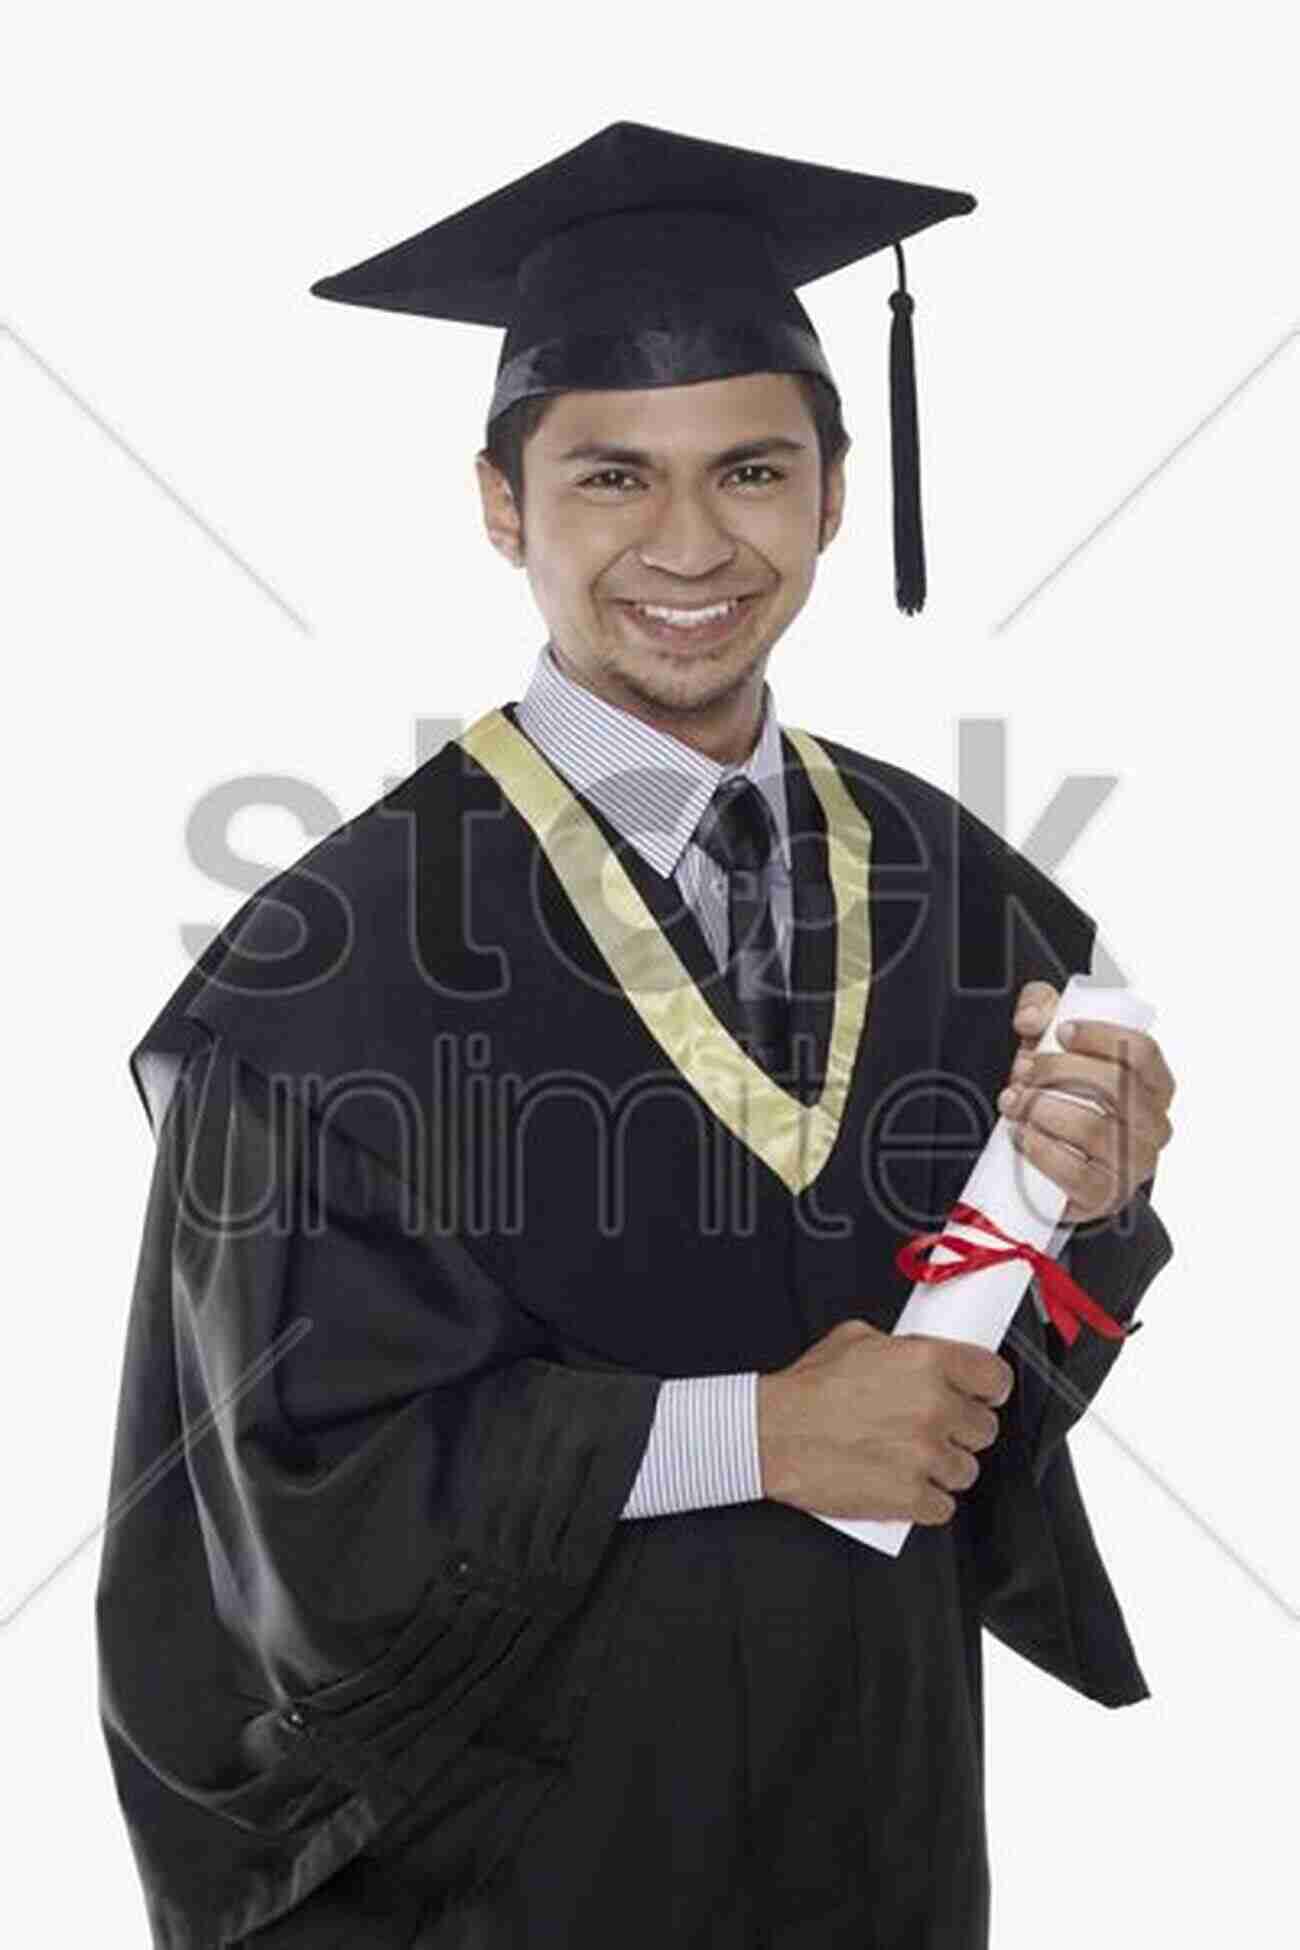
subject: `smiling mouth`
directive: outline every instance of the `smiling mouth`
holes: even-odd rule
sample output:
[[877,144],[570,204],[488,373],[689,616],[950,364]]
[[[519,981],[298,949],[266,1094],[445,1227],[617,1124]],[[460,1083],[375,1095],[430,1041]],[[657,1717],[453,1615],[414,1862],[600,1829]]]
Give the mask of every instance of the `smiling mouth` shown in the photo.
[[685,637],[712,632],[734,620],[743,609],[757,599],[758,592],[749,592],[744,595],[706,604],[683,606],[618,599],[619,605],[640,620],[656,628],[669,630]]

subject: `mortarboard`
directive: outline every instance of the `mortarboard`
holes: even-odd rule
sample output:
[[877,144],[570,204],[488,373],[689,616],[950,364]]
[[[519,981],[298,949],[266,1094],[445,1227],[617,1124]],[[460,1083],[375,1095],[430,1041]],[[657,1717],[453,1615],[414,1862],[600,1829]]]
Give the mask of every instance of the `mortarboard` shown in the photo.
[[971,194],[792,160],[621,120],[531,172],[402,242],[310,286],[317,297],[506,328],[487,423],[522,398],[564,390],[638,389],[769,370],[817,373],[835,387],[820,341],[794,289],[892,244],[897,262],[889,356],[896,600],[905,613],[919,611],[925,599],[911,295],[907,289],[901,240],[976,205]]

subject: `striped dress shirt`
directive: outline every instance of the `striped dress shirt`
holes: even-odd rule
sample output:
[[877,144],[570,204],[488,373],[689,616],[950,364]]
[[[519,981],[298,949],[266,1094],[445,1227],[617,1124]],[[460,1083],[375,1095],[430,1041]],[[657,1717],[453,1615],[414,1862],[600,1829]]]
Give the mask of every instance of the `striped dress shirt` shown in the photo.
[[[525,696],[515,706],[520,728],[576,791],[582,793],[659,875],[673,879],[698,922],[720,968],[725,967],[729,925],[727,872],[694,842],[693,833],[722,778],[743,774],[762,791],[773,816],[776,841],[766,872],[778,949],[789,984],[792,930],[791,857],[780,732],[770,688],[765,683],[761,729],[753,750],[743,764],[720,763],[619,708],[570,677],[559,665],[549,642],[542,648]],[[757,1428],[757,1372],[666,1379],[661,1388],[643,1461],[622,1515],[634,1519],[751,1500],[762,1497]]]

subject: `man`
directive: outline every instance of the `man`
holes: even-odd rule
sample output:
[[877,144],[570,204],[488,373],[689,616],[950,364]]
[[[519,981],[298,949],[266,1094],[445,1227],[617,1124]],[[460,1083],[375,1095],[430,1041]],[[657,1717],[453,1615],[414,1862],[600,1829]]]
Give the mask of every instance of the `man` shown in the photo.
[[[1094,942],[1093,920],[947,794],[893,765],[778,724],[765,669],[840,524],[846,481],[837,396],[780,252],[783,224],[808,225],[807,168],[620,124],[534,177],[344,277],[357,301],[495,319],[497,248],[514,296],[478,477],[488,537],[527,576],[549,632],[525,697],[487,715],[251,899],[170,1000],[132,1058],[160,1144],[130,1325],[98,1608],[105,1731],[155,1935],[163,1947],[673,1945],[975,1950],[987,1942],[981,1628],[1087,1696],[1114,1706],[1148,1693],[1081,1502],[1065,1438],[1118,1352],[1113,1339],[1054,1346],[1029,1295],[1005,1352],[889,1332],[909,1289],[894,1254],[947,1212],[1002,1105],[1027,1159],[1068,1191],[1072,1275],[1123,1323],[1172,1249],[1148,1201],[1173,1083],[1153,1039],[1085,1023],[1067,1056],[1036,1058],[1018,1103],[1000,1093]],[[969,199],[825,171],[863,249],[970,205]],[[916,1526],[896,1559],[848,1539],[821,1516],[908,1516]],[[925,592],[915,506],[895,525],[899,600],[915,610]],[[907,387],[894,411],[900,501],[916,482]],[[1097,1109],[1041,1088],[1089,1090]]]

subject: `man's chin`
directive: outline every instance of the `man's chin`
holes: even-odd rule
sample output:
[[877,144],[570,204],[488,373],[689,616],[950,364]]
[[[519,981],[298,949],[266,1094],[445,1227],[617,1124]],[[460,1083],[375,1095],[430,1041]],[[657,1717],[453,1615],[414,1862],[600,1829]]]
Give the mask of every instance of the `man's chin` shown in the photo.
[[668,654],[660,663],[646,659],[618,660],[613,667],[628,691],[666,711],[694,712],[722,701],[750,684],[762,655],[738,663],[723,653],[702,652],[678,658]]
[[725,696],[744,686],[764,664],[770,647],[765,641],[739,641],[734,639],[715,646],[647,646],[632,648],[624,641],[610,643],[609,667],[629,688],[666,704],[702,703]]

